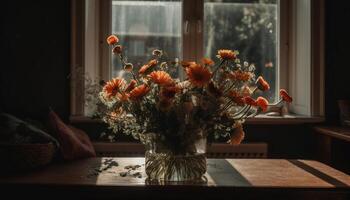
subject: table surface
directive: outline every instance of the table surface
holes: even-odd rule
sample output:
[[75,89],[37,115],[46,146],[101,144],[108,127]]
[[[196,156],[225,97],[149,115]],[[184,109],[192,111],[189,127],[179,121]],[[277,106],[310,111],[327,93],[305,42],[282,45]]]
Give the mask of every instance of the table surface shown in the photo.
[[[305,160],[265,159],[208,159],[207,162],[208,167],[206,175],[207,183],[175,183],[178,185],[190,185],[202,187],[251,187],[274,188],[326,188],[324,189],[350,188],[350,176],[317,161]],[[144,158],[93,158],[66,163],[52,165],[38,171],[14,176],[1,177],[0,184],[37,184],[71,186],[75,185],[82,186],[93,186],[97,187],[110,186],[116,187],[121,186],[144,186],[164,184],[165,183],[149,183],[144,172]],[[119,173],[130,171],[124,168],[129,165],[142,165],[138,169],[132,170],[124,177]],[[107,169],[105,164],[111,161],[116,161],[119,166],[113,166]],[[135,172],[140,172],[142,177],[134,177]]]
[[345,141],[350,142],[350,127],[334,126],[317,126],[313,129],[318,133],[326,135]]

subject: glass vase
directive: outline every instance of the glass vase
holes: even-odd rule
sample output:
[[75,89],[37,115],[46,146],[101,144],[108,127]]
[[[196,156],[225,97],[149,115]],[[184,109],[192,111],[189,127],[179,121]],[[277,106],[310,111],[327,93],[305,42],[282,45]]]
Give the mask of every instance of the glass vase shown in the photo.
[[[197,137],[186,144],[178,144],[179,148],[173,148],[167,144],[167,142],[159,139],[159,137],[157,136],[152,139],[146,144],[145,161],[145,170],[149,180],[152,181],[171,182],[175,181],[180,182],[202,181],[207,168],[206,159],[206,138],[201,129],[196,133]],[[160,134],[154,134],[156,135],[162,135]]]

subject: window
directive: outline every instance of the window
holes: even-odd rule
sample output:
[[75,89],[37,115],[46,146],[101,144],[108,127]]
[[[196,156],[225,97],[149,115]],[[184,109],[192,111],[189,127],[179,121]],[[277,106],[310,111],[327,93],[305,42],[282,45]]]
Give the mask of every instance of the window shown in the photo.
[[[172,1],[140,1],[132,0],[126,1],[114,0],[111,1],[112,7],[111,11],[112,15],[111,22],[111,33],[118,35],[121,42],[124,46],[124,53],[128,56],[128,60],[138,67],[142,66],[151,56],[152,50],[160,48],[165,52],[167,57],[172,60],[180,59],[182,50],[181,40],[182,2],[178,0]],[[111,75],[115,77],[121,69],[121,64],[116,57],[112,57],[112,71]]]
[[[98,77],[106,80],[119,75],[122,65],[111,53],[104,41],[106,37],[112,33],[118,35],[126,53],[128,61],[133,63],[136,69],[142,65],[150,59],[152,50],[159,48],[163,50],[169,60],[177,60],[198,61],[203,57],[209,57],[214,59],[218,49],[230,49],[239,50],[241,60],[255,64],[257,76],[261,75],[269,81],[271,88],[270,93],[262,94],[271,102],[278,101],[278,92],[281,87],[289,90],[295,101],[290,107],[290,111],[299,114],[308,116],[323,115],[323,101],[321,97],[323,88],[322,83],[323,68],[322,53],[323,33],[321,25],[312,22],[322,21],[322,15],[323,1],[307,0],[181,0],[74,0],[72,8],[75,15],[72,25],[73,33],[73,58],[72,67],[82,65],[85,73],[92,77]],[[87,115],[92,113],[91,106],[82,106],[82,102],[89,97],[86,81],[83,83],[74,83],[72,93],[72,113],[76,115]],[[183,77],[181,71],[174,71],[174,76]],[[83,36],[83,40],[77,40],[78,36]],[[318,73],[310,73],[315,69]],[[311,13],[311,7],[316,11]],[[319,47],[315,52],[314,46]],[[84,51],[83,55],[78,53]],[[90,79],[89,84],[93,83]]]
[[203,31],[204,35],[203,39],[204,55],[209,57],[214,58],[218,49],[234,49],[239,50],[241,59],[246,60],[252,63],[256,66],[256,74],[261,75],[270,83],[271,89],[266,93],[256,95],[264,95],[271,102],[278,100],[277,92],[278,88],[278,84],[276,79],[279,65],[277,56],[278,48],[277,35],[279,27],[278,24],[278,0],[272,0],[260,1],[252,0],[241,1],[239,0],[226,0],[224,1],[204,0],[204,27]]

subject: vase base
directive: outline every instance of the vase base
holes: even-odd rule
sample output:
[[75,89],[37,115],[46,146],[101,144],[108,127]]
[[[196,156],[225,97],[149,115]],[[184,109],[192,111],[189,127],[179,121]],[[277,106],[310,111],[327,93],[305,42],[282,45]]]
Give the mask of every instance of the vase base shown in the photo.
[[145,158],[146,158],[145,168],[148,179],[152,181],[165,182],[195,182],[202,181],[207,167],[206,162],[206,158],[205,154],[183,155],[173,155],[165,153],[154,153],[146,152]]

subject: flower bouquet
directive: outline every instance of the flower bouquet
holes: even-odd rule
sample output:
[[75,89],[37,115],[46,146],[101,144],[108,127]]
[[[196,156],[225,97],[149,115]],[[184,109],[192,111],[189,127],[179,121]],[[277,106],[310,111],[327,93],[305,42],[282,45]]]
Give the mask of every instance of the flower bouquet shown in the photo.
[[[134,70],[133,64],[127,62],[123,53],[123,47],[119,45],[117,36],[112,35],[107,38],[107,43],[113,47],[112,52],[119,57],[124,69],[124,72],[132,77],[128,80],[122,77],[117,77],[103,84],[103,88],[99,95],[103,108],[100,114],[103,120],[108,124],[114,133],[122,133],[131,135],[146,145],[145,162],[146,173],[150,180],[181,181],[200,180],[206,171],[206,143],[219,138],[227,138],[229,144],[238,144],[244,139],[244,133],[242,125],[246,119],[267,110],[269,103],[264,97],[252,98],[256,91],[267,91],[271,86],[261,77],[256,78],[254,73],[255,67],[247,62],[240,63],[238,51],[226,50],[218,50],[218,65],[208,58],[203,58],[200,63],[192,62],[172,62],[164,59],[162,50],[156,50],[152,52],[153,58],[146,64],[140,67],[138,71]],[[185,75],[184,80],[172,78],[168,72],[175,68],[182,68]],[[291,98],[285,90],[281,90],[282,101],[291,102]]]

